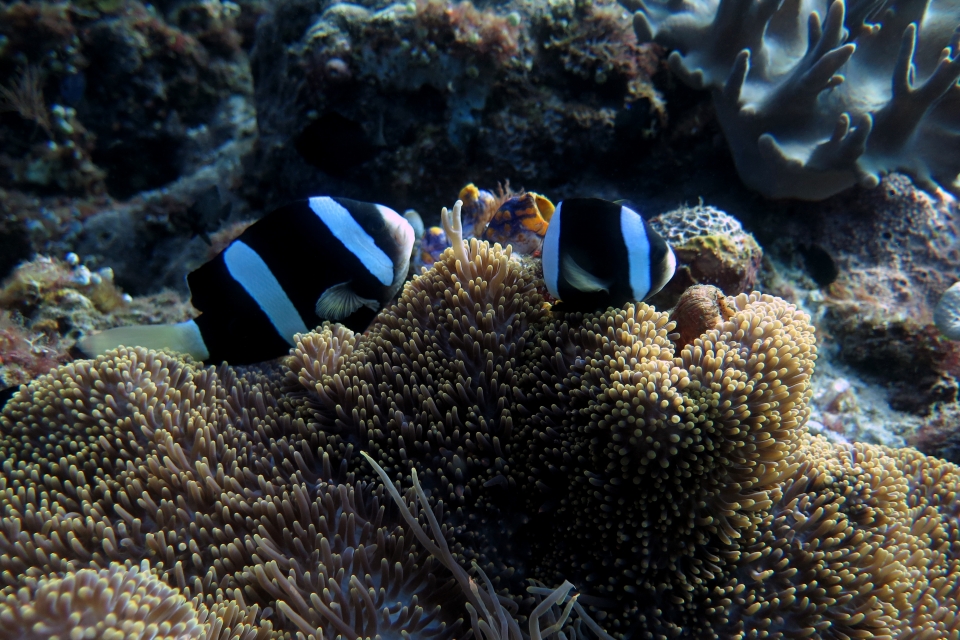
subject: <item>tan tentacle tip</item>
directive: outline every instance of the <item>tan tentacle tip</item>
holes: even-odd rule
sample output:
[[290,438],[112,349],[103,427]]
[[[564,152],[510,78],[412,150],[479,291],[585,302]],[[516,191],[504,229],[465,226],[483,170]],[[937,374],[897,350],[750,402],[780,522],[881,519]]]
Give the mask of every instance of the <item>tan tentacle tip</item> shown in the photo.
[[453,208],[452,212],[445,207],[442,208],[441,215],[442,224],[445,234],[452,243],[455,235],[462,241],[462,224],[461,213],[463,202],[462,200],[457,200]]
[[461,211],[463,203],[462,200],[457,200],[451,213],[446,207],[442,207],[441,216],[441,223],[448,240],[453,248],[455,258],[465,265],[467,262],[467,255],[463,245],[463,241]]

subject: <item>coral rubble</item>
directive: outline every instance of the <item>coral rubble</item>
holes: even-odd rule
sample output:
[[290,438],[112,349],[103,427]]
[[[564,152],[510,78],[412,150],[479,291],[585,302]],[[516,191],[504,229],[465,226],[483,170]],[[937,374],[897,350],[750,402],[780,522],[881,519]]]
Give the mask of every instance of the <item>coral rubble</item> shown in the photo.
[[41,256],[20,265],[0,286],[0,388],[25,384],[34,378],[71,359],[69,351],[79,337],[91,331],[129,324],[181,321],[191,316],[191,307],[169,292],[134,299],[120,291],[114,281],[113,271],[108,267],[93,271],[79,261],[77,254],[68,254],[66,261]]
[[147,580],[143,598],[164,589],[183,597],[176,621],[227,627],[242,637],[410,635],[414,637],[519,637],[844,638],[952,637],[960,633],[958,560],[960,468],[909,450],[831,444],[805,430],[816,349],[809,317],[781,299],[755,293],[724,298],[725,312],[691,342],[679,348],[669,315],[642,303],[591,315],[555,315],[540,296],[535,272],[498,245],[463,240],[460,225],[444,216],[445,233],[454,243],[431,268],[413,279],[364,336],[330,324],[300,337],[282,371],[202,367],[167,354],[129,348],[62,366],[20,390],[0,414],[0,605],[98,580]]
[[688,0],[680,2],[624,0],[625,5],[636,10],[634,24],[639,42],[653,41],[673,50],[668,59],[672,70],[689,86],[712,91],[713,102],[743,182],[770,197],[820,200],[855,185],[875,188],[884,174],[896,171],[908,174],[924,189],[960,193],[960,155],[955,131],[960,120],[960,38],[956,32],[960,19],[955,4],[947,0],[920,3],[904,0],[881,3],[811,0],[758,3],[747,0]]

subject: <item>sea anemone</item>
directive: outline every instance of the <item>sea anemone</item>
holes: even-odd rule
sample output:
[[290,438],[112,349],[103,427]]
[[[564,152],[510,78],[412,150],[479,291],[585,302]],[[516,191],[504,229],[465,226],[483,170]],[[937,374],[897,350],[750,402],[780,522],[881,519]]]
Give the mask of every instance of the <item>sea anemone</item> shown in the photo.
[[62,576],[44,576],[15,591],[8,588],[0,601],[0,637],[45,640],[53,638],[152,638],[156,640],[181,640],[206,638],[208,629],[201,621],[193,604],[175,589],[163,583],[144,562],[139,569],[111,563],[109,567],[101,570],[85,569]]

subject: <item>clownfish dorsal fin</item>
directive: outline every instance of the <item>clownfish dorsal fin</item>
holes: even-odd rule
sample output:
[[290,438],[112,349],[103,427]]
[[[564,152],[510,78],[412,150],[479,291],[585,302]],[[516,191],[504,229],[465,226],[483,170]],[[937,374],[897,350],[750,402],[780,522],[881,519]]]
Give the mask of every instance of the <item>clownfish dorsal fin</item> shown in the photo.
[[106,330],[96,334],[86,335],[78,341],[77,345],[82,352],[89,357],[94,357],[121,346],[133,347],[137,346],[155,350],[168,349],[188,354],[199,360],[206,360],[210,356],[198,326],[193,320],[174,324],[125,326]]
[[568,255],[563,257],[563,268],[564,276],[569,284],[579,291],[587,293],[601,291],[609,293],[610,282],[601,280],[581,267],[571,256]]
[[337,322],[349,316],[363,305],[375,311],[379,311],[382,305],[378,300],[364,298],[355,293],[350,286],[350,280],[333,286],[324,291],[316,303],[315,312],[320,319]]

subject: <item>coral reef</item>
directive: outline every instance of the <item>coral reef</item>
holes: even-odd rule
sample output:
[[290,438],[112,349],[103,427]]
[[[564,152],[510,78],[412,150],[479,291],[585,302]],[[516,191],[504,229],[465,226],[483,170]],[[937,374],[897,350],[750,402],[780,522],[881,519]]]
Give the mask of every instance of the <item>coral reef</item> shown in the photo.
[[758,215],[752,230],[763,239],[765,253],[778,259],[780,271],[808,274],[804,276],[789,275],[797,290],[791,296],[811,311],[832,358],[865,379],[883,385],[893,408],[920,414],[929,413],[937,403],[951,403],[957,401],[960,345],[941,336],[934,323],[934,308],[943,294],[960,276],[960,214],[955,203],[934,199],[911,184],[906,176],[888,176],[877,189],[842,194],[821,203],[799,203],[780,209],[782,216]]
[[[19,119],[18,126],[6,128],[3,132],[4,150],[0,157],[0,185],[72,193],[95,193],[103,191],[105,173],[93,164],[91,157],[95,138],[77,119],[76,111],[73,107],[54,104],[48,108],[44,96],[42,71],[36,67],[27,66],[6,86],[0,87],[0,112],[15,114]],[[21,123],[30,123],[26,128]]]
[[232,3],[209,2],[192,4],[196,14],[207,13],[207,21],[182,19],[189,11],[186,5],[179,10],[186,32],[135,0],[96,4],[88,9],[65,4],[16,2],[4,7],[0,31],[6,42],[0,54],[0,84],[4,85],[5,111],[13,112],[0,129],[4,144],[5,186],[61,192],[108,189],[112,195],[123,198],[171,182],[181,174],[191,138],[211,120],[220,103],[234,95],[249,96],[252,92],[248,68],[233,27]]
[[[425,0],[393,4],[374,2],[319,4],[306,0],[285,0],[275,5],[260,25],[251,59],[262,143],[255,176],[269,206],[321,191],[435,210],[465,175],[487,184],[506,177],[542,188],[579,178],[587,169],[602,173],[606,167],[618,166],[633,150],[617,132],[619,121],[631,120],[638,129],[660,122],[662,105],[649,80],[658,63],[655,47],[639,47],[630,27],[629,15],[612,0],[513,3],[508,5],[476,7],[467,1]],[[559,161],[564,157],[579,157],[576,168]]]
[[713,207],[701,205],[694,207],[683,207],[660,214],[650,221],[651,226],[671,245],[677,260],[677,271],[661,292],[651,298],[651,304],[663,308],[672,307],[687,288],[697,284],[714,285],[730,295],[752,290],[757,282],[764,253],[752,235],[744,229],[736,218]]
[[190,306],[169,292],[135,299],[124,293],[115,284],[112,270],[106,267],[94,272],[79,262],[77,254],[68,254],[66,261],[41,256],[20,265],[0,287],[0,387],[14,386],[26,383],[54,367],[71,359],[69,351],[79,337],[91,331],[126,325],[181,321],[192,316]]
[[[12,216],[5,215],[4,207],[0,204],[0,245],[0,280],[4,279],[20,263],[29,259],[32,254],[29,237],[25,223]],[[4,193],[0,189],[0,202],[2,202]]]
[[960,468],[912,451],[830,443],[806,432],[816,347],[809,317],[781,299],[756,293],[727,297],[721,320],[681,348],[668,315],[642,303],[591,315],[556,315],[540,297],[535,270],[498,245],[463,239],[459,221],[443,214],[445,233],[453,242],[432,268],[416,276],[364,336],[331,324],[302,336],[282,369],[204,368],[168,354],[130,348],[62,366],[21,389],[0,413],[0,579],[7,595],[65,576],[143,562],[196,610],[232,607],[231,622],[250,635],[461,637],[469,626],[475,637],[765,637],[952,637],[958,630]]
[[[233,100],[228,102],[204,131],[197,134],[196,162],[185,175],[170,184],[155,190],[142,192],[122,203],[105,195],[80,198],[61,196],[44,196],[0,189],[0,218],[10,230],[10,242],[21,242],[10,255],[25,259],[34,254],[57,255],[75,252],[90,266],[113,269],[117,283],[132,295],[147,295],[169,287],[186,293],[185,274],[211,257],[210,246],[198,237],[216,230],[219,223],[231,228],[254,217],[248,206],[236,193],[242,188],[242,159],[250,153],[255,140],[255,117],[244,100]],[[216,189],[225,206],[229,205],[227,219],[210,220],[214,225],[198,229],[199,218],[198,205],[212,189]]]
[[[155,293],[166,287],[185,289],[183,278],[188,269],[203,261],[203,247],[184,241],[197,234],[189,219],[190,209],[211,185],[218,185],[236,217],[253,217],[239,196],[243,159],[252,151],[256,130],[249,65],[236,24],[246,9],[231,2],[207,1],[145,4],[134,0],[82,0],[74,3],[14,2],[0,6],[0,247],[26,234],[29,243],[0,260],[4,278],[16,261],[32,255],[80,254],[92,268],[112,268],[118,281],[131,295]],[[250,11],[263,13],[253,2],[244,4]]]
[[960,157],[955,148],[956,132],[960,111],[960,41],[955,30],[960,22],[955,6],[946,0],[923,3],[899,0],[882,4],[811,0],[758,4],[745,0],[691,0],[684,2],[624,0],[624,5],[636,10],[634,24],[639,42],[654,41],[670,49],[669,66],[688,86],[709,90],[742,181],[768,197],[820,200],[855,185],[875,188],[884,174],[896,171],[910,175],[923,189],[960,193]]
[[892,447],[902,447],[907,445],[906,437],[918,430],[925,420],[920,416],[895,410],[890,407],[888,389],[878,383],[865,381],[855,370],[824,358],[818,364],[818,372],[814,381],[809,428],[835,443],[846,444],[853,442],[879,444]]

